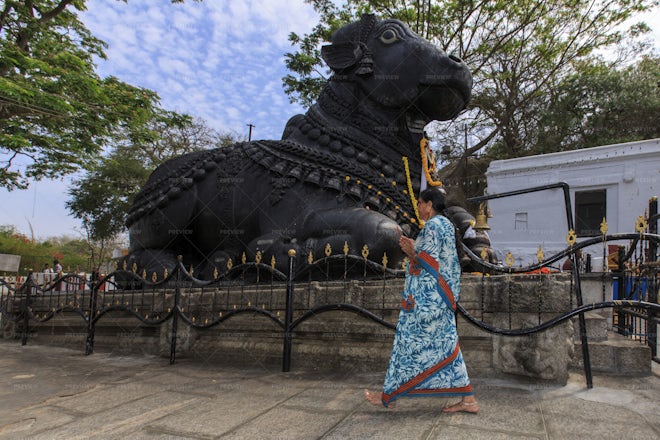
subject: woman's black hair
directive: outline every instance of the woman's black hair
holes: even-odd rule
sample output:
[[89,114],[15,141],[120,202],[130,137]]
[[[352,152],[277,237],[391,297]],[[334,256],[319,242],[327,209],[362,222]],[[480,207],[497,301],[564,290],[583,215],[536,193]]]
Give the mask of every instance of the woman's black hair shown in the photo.
[[463,259],[465,253],[462,247],[462,239],[458,228],[450,215],[446,212],[446,193],[444,189],[437,187],[430,187],[420,192],[419,196],[422,201],[427,202],[432,201],[432,206],[436,213],[441,214],[449,219],[454,227],[456,248],[459,261]]
[[429,187],[420,192],[419,197],[425,202],[431,201],[433,209],[438,213],[442,213],[446,208],[446,194],[444,190],[437,187]]

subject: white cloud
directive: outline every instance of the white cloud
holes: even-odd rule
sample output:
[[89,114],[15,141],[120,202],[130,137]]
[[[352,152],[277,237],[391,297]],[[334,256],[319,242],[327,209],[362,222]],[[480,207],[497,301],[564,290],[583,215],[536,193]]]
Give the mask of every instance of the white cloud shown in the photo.
[[[189,2],[182,5],[172,5],[167,2],[145,5],[141,2],[91,3],[83,19],[93,33],[108,42],[108,61],[98,63],[103,75],[114,75],[127,82],[155,90],[162,98],[161,104],[166,108],[185,112],[205,119],[218,130],[243,132],[248,119],[260,128],[263,137],[279,137],[287,118],[300,110],[283,95],[280,78],[286,74],[282,53],[291,50],[287,37],[290,32],[308,32],[316,21],[312,8],[301,0],[287,1],[250,0],[243,2]],[[279,106],[277,113],[267,112],[272,119],[264,122],[254,120],[256,105]],[[226,118],[218,118],[217,114],[232,114]]]

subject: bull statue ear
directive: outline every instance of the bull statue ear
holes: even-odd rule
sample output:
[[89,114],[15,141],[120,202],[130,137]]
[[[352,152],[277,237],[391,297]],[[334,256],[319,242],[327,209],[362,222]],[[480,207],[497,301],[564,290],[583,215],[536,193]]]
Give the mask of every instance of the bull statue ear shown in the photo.
[[363,55],[363,52],[359,44],[351,42],[345,42],[343,43],[337,43],[322,46],[321,51],[321,56],[326,63],[333,71],[338,72],[356,65]]

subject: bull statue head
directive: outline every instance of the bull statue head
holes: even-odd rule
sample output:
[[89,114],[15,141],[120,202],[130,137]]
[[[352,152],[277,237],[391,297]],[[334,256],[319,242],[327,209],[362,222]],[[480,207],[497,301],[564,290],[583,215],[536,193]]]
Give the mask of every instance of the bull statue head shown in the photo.
[[374,15],[364,15],[359,22],[352,23],[338,30],[332,37],[332,44],[322,47],[322,57],[335,74],[331,80],[357,84],[360,92],[357,98],[366,99],[365,104],[371,101],[373,107],[380,107],[384,110],[405,111],[409,118],[426,124],[434,120],[448,120],[457,116],[465,107],[470,99],[472,84],[472,75],[464,63],[457,57],[449,55],[414,33],[401,21],[393,19],[379,21]]

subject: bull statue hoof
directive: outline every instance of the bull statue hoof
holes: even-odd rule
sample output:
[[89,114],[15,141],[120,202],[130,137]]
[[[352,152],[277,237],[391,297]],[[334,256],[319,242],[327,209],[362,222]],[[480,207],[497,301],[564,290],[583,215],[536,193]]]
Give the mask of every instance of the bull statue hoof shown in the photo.
[[[239,262],[244,253],[250,261],[259,253],[266,264],[274,260],[276,269],[286,272],[288,265],[287,251],[296,250],[298,269],[325,256],[327,245],[340,254],[347,244],[350,255],[361,255],[366,245],[369,259],[380,264],[386,255],[389,268],[399,268],[404,257],[397,243],[400,232],[412,237],[417,235],[420,226],[411,201],[419,193],[421,166],[419,148],[424,126],[433,120],[450,120],[464,109],[470,98],[473,77],[465,64],[416,35],[401,21],[365,15],[361,20],[342,27],[333,35],[331,44],[322,48],[322,57],[334,73],[315,103],[306,114],[293,116],[287,123],[281,140],[264,140],[239,143],[226,147],[183,155],[166,162],[154,171],[137,197],[127,219],[131,247],[125,262],[149,274],[173,269],[180,254],[186,267],[193,266],[197,278],[210,279],[216,268],[222,273],[227,261]],[[403,157],[408,159],[408,174]]]

